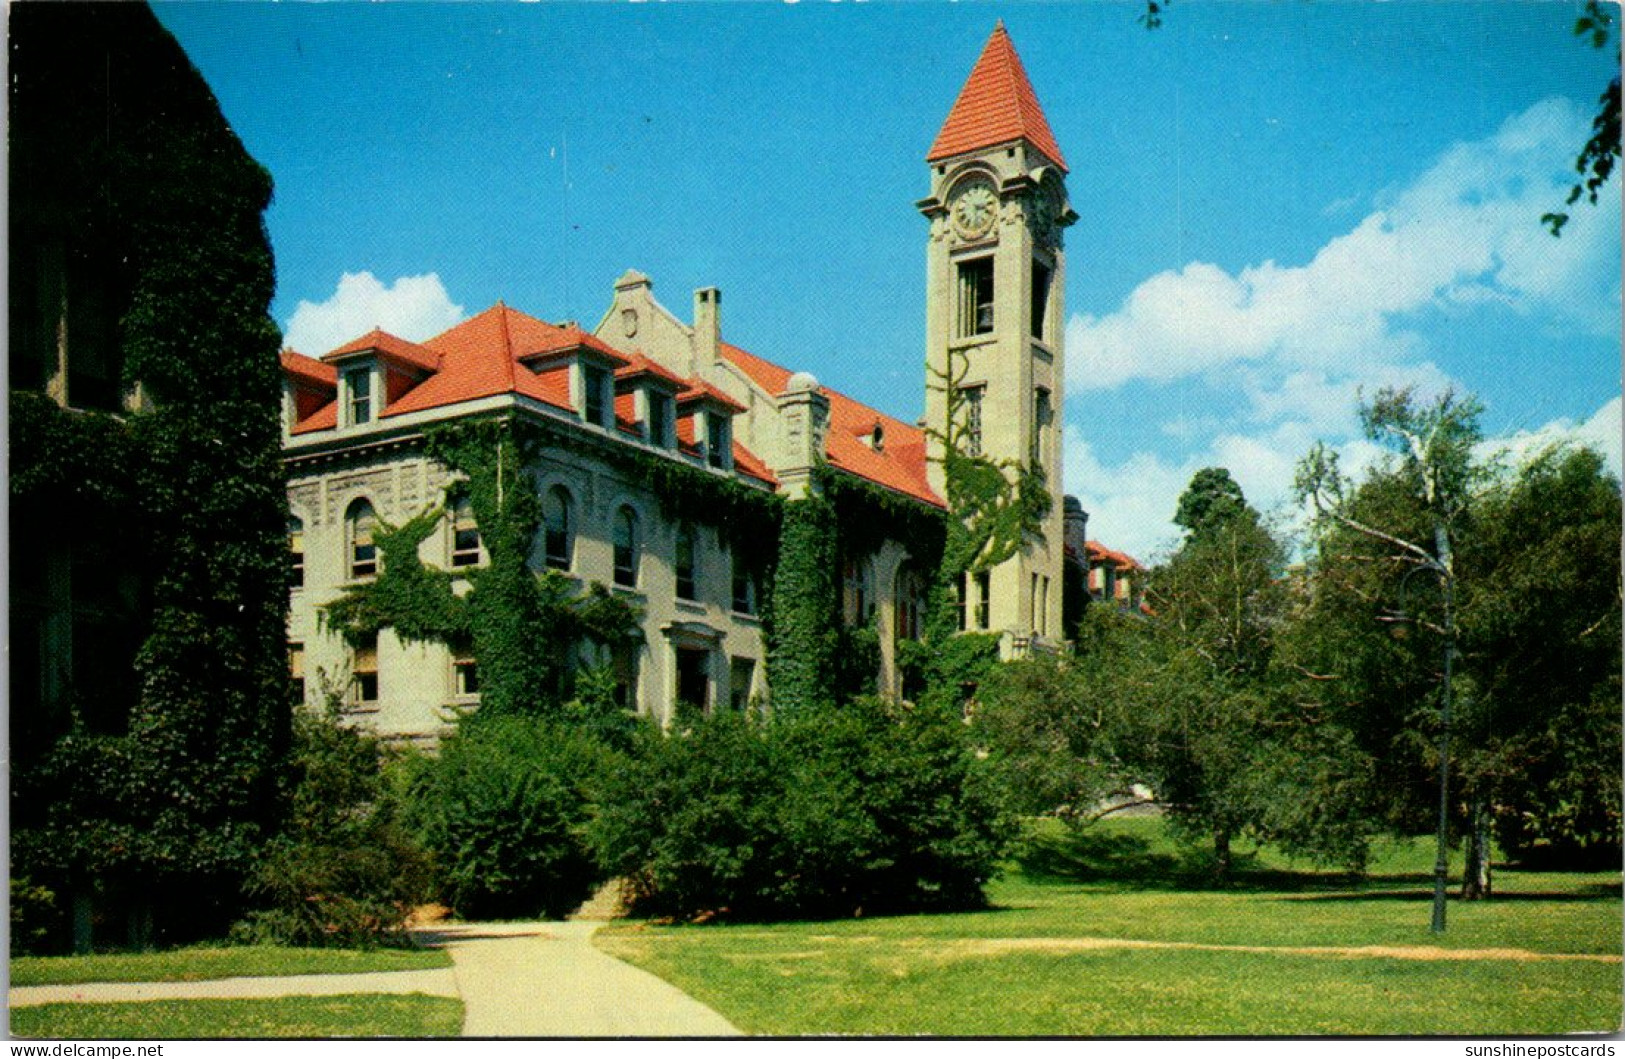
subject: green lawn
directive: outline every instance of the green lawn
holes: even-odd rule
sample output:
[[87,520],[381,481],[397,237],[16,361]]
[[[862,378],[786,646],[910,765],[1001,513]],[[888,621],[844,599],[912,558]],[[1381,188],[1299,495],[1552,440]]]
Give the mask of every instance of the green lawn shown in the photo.
[[56,1003],[11,1010],[11,1029],[14,1036],[32,1038],[113,1038],[138,1039],[306,1037],[446,1037],[460,1034],[464,1006],[457,999],[419,995],[342,995],[319,997],[169,1000],[121,1003]]
[[1092,947],[1080,938],[1279,948],[1365,946],[1517,949],[1539,954],[1620,955],[1622,918],[1618,875],[1497,872],[1495,901],[1451,905],[1449,929],[1442,937],[1428,933],[1431,851],[1424,842],[1387,845],[1364,881],[1288,864],[1266,852],[1244,851],[1235,885],[1222,891],[1200,889],[1201,876],[1163,836],[1155,818],[1104,821],[1079,841],[1057,828],[1042,829],[1010,875],[989,887],[995,908],[987,912],[773,925],[617,926],[596,935],[600,947],[675,982],[749,1032],[974,1035],[1513,1034],[1613,1030],[1621,1026],[1620,962],[1498,959],[1415,959],[1157,948]]
[[353,950],[347,949],[312,949],[264,945],[260,946],[198,946],[148,953],[50,957],[16,957],[10,962],[11,984],[17,986],[98,982],[189,981],[244,976],[359,973],[448,967],[451,963],[449,953],[442,950],[398,949]]

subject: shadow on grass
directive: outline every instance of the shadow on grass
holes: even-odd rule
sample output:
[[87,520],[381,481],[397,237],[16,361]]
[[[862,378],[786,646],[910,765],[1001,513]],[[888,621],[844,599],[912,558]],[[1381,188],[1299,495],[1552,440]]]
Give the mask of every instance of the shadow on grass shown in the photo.
[[[1257,852],[1233,852],[1230,876],[1222,882],[1216,878],[1211,851],[1158,845],[1137,834],[1103,830],[1064,831],[1027,837],[1015,859],[1025,874],[1036,881],[1074,882],[1114,891],[1211,891],[1289,894],[1303,900],[1432,900],[1433,873],[1426,871],[1374,874],[1329,870],[1279,868],[1260,864]],[[1592,901],[1620,898],[1620,882],[1577,882],[1561,890],[1496,892],[1491,901]]]
[[[1033,879],[1097,884],[1111,889],[1140,890],[1261,892],[1266,891],[1342,890],[1374,880],[1346,872],[1279,869],[1259,864],[1257,852],[1233,851],[1228,879],[1218,880],[1211,851],[1158,845],[1135,833],[1091,829],[1029,836],[1016,858],[1023,871]],[[1388,883],[1427,882],[1430,875],[1383,876]]]

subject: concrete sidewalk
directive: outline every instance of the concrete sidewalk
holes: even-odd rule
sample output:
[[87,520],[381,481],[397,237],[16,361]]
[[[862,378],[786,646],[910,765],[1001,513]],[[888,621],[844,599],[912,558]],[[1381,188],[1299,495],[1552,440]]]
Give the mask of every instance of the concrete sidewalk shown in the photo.
[[300,995],[317,996],[362,993],[416,993],[452,997],[460,996],[453,968],[350,974],[327,974],[269,977],[240,977],[194,981],[141,982],[111,982],[11,987],[8,996],[12,1008],[59,1002],[128,1002],[173,999],[239,998]]
[[722,1016],[663,980],[596,950],[589,940],[601,922],[556,922],[435,925],[413,931],[420,944],[446,948],[452,956],[458,989],[466,1008],[463,1037],[713,1037],[742,1035]]

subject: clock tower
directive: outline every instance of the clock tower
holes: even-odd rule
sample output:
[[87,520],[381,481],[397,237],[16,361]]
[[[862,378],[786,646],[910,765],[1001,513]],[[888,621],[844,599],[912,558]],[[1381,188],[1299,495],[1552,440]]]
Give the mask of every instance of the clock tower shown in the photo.
[[[1064,190],[1067,166],[1002,21],[995,28],[928,153],[932,194],[917,204],[930,223],[927,263],[927,425],[944,434],[952,408],[960,450],[1011,466],[1037,465],[1053,498],[1040,539],[1029,539],[1013,557],[961,585],[965,629],[1004,633],[1006,655],[1027,639],[1056,642],[1062,637],[1063,519],[1061,468],[1061,415],[1064,380],[1064,228],[1077,219]],[[932,437],[932,487],[945,496],[940,438]]]

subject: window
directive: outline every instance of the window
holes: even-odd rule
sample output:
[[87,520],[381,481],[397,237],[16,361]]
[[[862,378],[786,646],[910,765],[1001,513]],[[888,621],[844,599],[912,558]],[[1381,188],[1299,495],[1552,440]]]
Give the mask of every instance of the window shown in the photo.
[[1049,632],[1048,621],[1048,603],[1050,579],[1047,575],[1039,578],[1038,609],[1038,617],[1036,623],[1038,634],[1047,636]]
[[696,582],[696,548],[695,531],[691,524],[684,523],[679,525],[677,532],[675,560],[676,580],[676,594],[680,599],[693,600],[697,599]]
[[296,516],[290,516],[288,523],[291,579],[294,587],[302,587],[305,583],[304,542],[304,530],[303,521]]
[[918,570],[912,565],[905,565],[900,569],[896,579],[896,635],[899,640],[919,640],[924,632],[925,596],[925,584]]
[[736,712],[744,712],[749,707],[756,662],[750,658],[733,657],[730,663],[730,706]]
[[706,416],[707,430],[707,458],[710,465],[719,468],[729,467],[731,454],[730,425],[729,416],[716,412],[707,412]]
[[956,623],[958,631],[967,631],[967,619],[968,582],[966,574],[962,572],[955,587]]
[[985,570],[976,575],[976,581],[978,598],[976,604],[976,620],[978,629],[987,630],[990,626],[990,572]]
[[289,643],[288,648],[289,670],[290,682],[289,686],[290,700],[293,705],[299,706],[304,704],[306,696],[304,646],[298,643]]
[[615,679],[615,702],[620,709],[636,712],[638,705],[639,664],[639,648],[637,644],[623,642],[618,644],[612,649],[611,664]]
[[845,612],[853,623],[860,626],[866,625],[873,616],[874,602],[871,586],[871,568],[868,562],[849,558],[845,563],[844,578]]
[[547,567],[567,571],[571,568],[573,548],[573,502],[569,493],[563,486],[555,485],[545,493],[543,505],[543,518],[545,534],[545,562]]
[[584,395],[583,412],[586,422],[608,428],[607,413],[611,403],[606,398],[610,383],[610,377],[604,369],[594,366],[584,366],[582,371]]
[[350,554],[349,571],[352,580],[376,576],[378,570],[378,562],[374,538],[376,526],[376,515],[370,502],[364,499],[357,499],[349,506],[346,517],[347,533]]
[[680,647],[675,649],[676,661],[678,711],[683,712],[703,712],[708,708],[710,697],[710,651],[705,649]]
[[959,393],[963,416],[963,431],[961,439],[966,456],[978,457],[982,455],[983,424],[982,409],[986,386],[976,385],[959,388]]
[[616,585],[629,588],[635,587],[637,583],[639,563],[639,528],[637,515],[630,506],[621,506],[616,513],[613,528],[613,555],[614,569],[613,578]]
[[1034,260],[1032,269],[1031,308],[1030,328],[1032,337],[1041,341],[1046,339],[1047,316],[1052,276],[1052,270],[1041,262]]
[[358,707],[376,707],[379,697],[379,677],[376,633],[366,637],[352,648],[352,704]]
[[1042,386],[1035,389],[1033,425],[1030,448],[1032,462],[1042,467],[1047,460],[1048,452],[1047,441],[1053,418],[1053,409],[1050,391]]
[[732,610],[738,613],[754,615],[757,609],[757,590],[756,575],[741,547],[737,541],[732,548]]
[[960,263],[958,267],[958,312],[957,335],[962,338],[991,333],[994,327],[994,266],[992,257],[984,257]]
[[370,368],[359,368],[346,371],[344,378],[348,393],[349,424],[354,425],[364,424],[372,420],[371,384],[372,380]]
[[663,447],[669,447],[673,417],[672,411],[673,407],[670,395],[650,389],[648,393],[648,438],[651,443]]
[[454,568],[477,565],[480,560],[481,538],[474,518],[471,500],[464,494],[456,497],[452,507],[452,541],[451,564]]
[[453,682],[453,694],[457,697],[465,698],[477,696],[479,692],[479,676],[476,662],[471,652],[465,648],[456,651],[452,660]]

